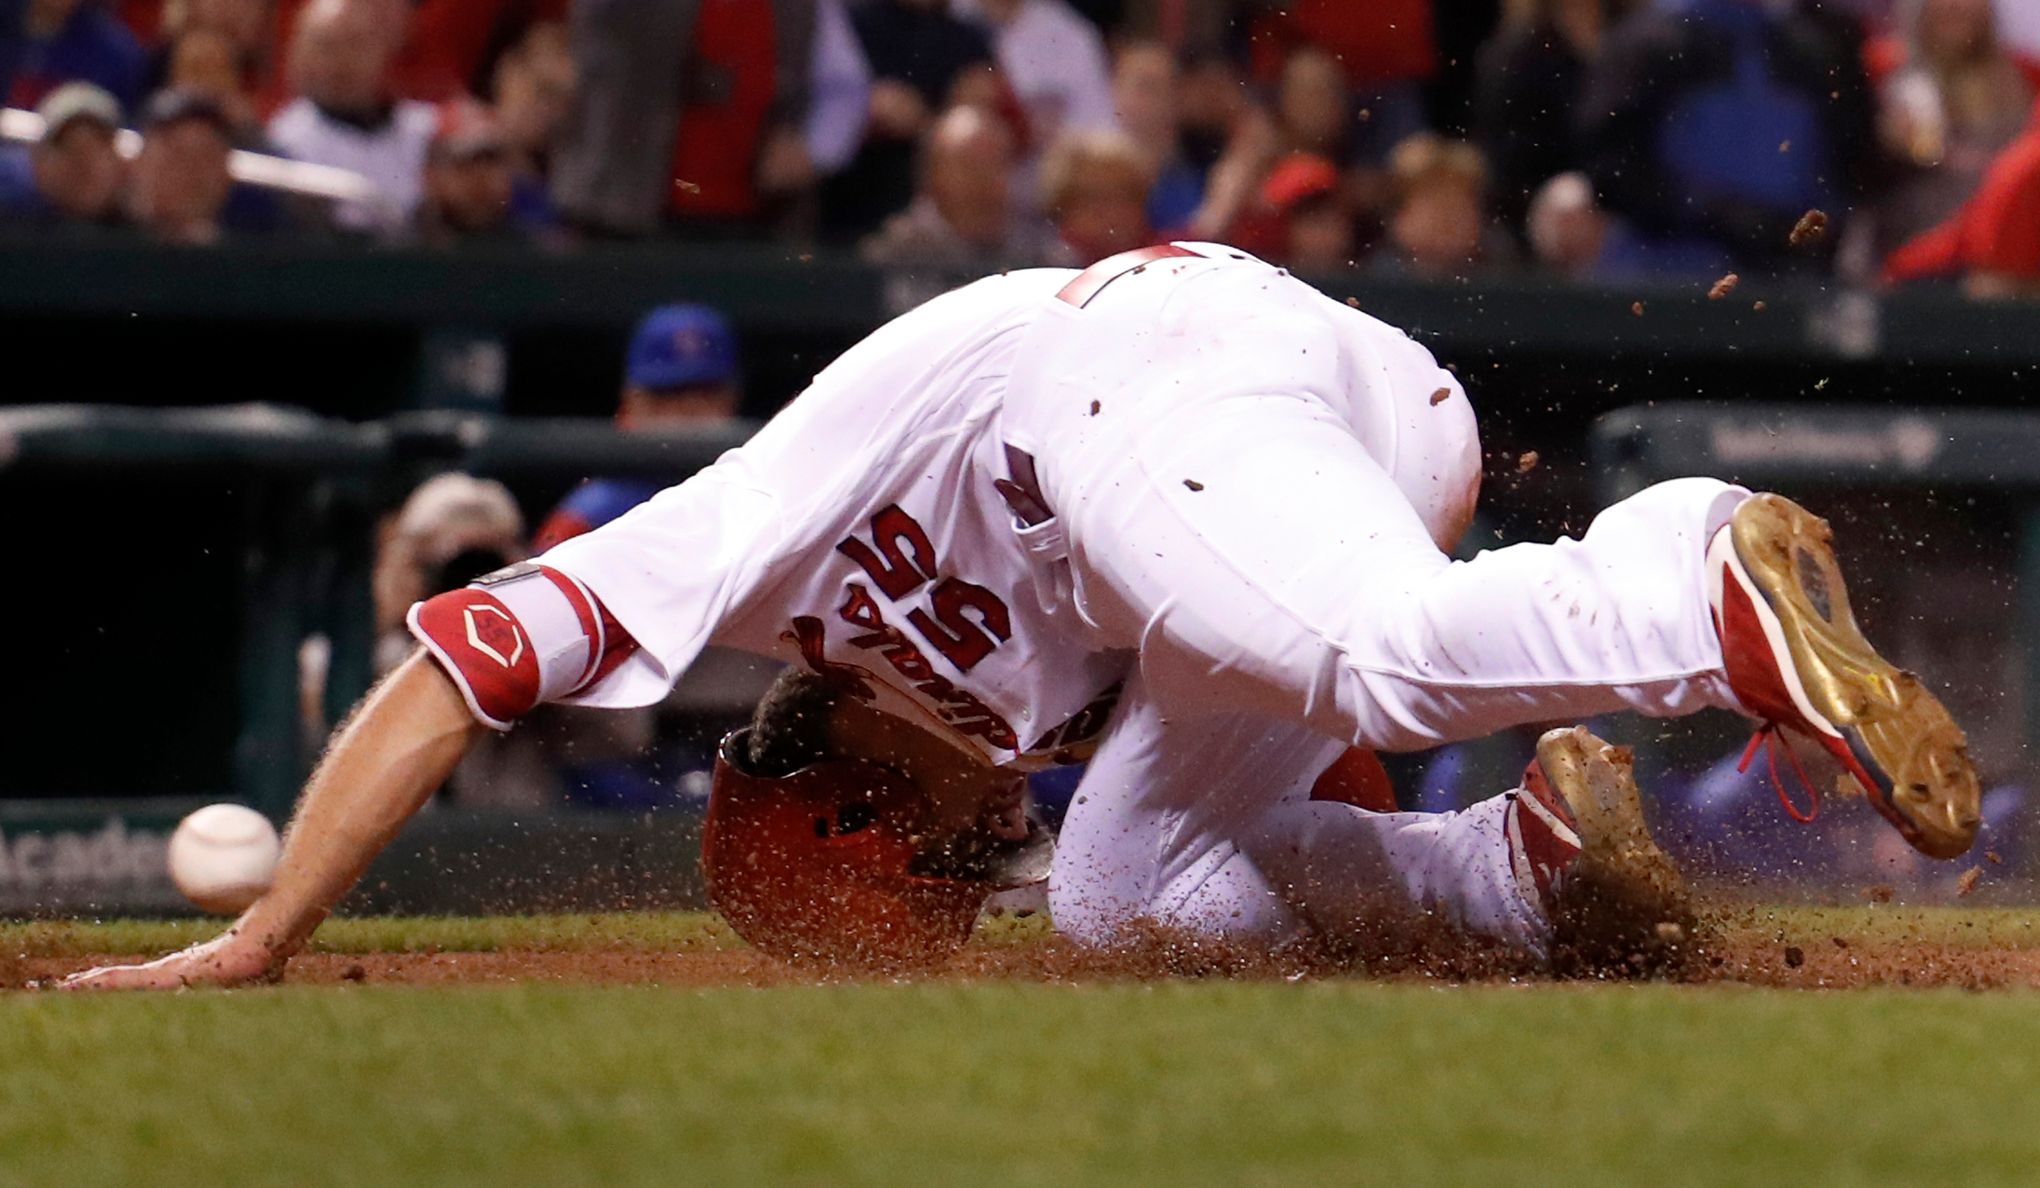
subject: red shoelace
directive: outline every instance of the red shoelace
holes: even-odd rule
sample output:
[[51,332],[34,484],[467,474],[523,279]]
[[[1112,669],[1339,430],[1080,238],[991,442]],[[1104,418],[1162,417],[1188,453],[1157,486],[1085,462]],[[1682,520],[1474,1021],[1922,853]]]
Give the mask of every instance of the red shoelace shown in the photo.
[[[1810,777],[1784,737],[1779,723],[1771,722],[1759,727],[1753,734],[1737,766],[1738,773],[1748,770],[1760,746],[1764,749],[1772,787],[1789,816],[1798,822],[1809,823],[1818,817],[1820,806],[1819,788]],[[1780,774],[1776,754],[1783,749],[1792,768],[1809,795],[1810,807],[1802,811],[1793,801]]]

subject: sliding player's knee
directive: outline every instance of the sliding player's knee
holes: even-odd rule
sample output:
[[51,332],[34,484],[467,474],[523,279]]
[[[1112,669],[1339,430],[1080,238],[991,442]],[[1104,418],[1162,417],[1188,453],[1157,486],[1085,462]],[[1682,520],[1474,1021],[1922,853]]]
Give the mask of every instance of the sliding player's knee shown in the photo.
[[1060,873],[1049,888],[1049,907],[1058,932],[1086,947],[1123,948],[1183,941],[1234,946],[1273,947],[1296,937],[1302,925],[1278,892],[1244,854],[1230,848],[1168,882],[1138,890]]

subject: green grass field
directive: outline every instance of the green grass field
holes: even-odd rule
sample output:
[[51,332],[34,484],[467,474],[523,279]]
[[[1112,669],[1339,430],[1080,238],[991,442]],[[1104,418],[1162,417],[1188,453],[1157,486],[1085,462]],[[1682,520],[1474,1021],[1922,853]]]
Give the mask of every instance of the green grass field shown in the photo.
[[[1484,1181],[1598,1183],[2031,1183],[2040,1177],[2040,995],[2030,991],[1768,990],[1737,986],[1464,985],[1332,979],[1306,982],[929,982],[699,988],[533,983],[483,986],[303,985],[157,996],[0,994],[0,1184],[1415,1184]],[[712,949],[727,942],[696,916],[334,922],[321,944],[337,951]],[[1788,913],[1777,926],[1813,937],[1845,929],[1860,947],[1886,933],[1958,947],[2038,947],[2030,914],[1871,912]],[[0,952],[41,957],[156,950],[199,934],[197,924],[0,925]],[[1034,944],[1025,927],[988,937],[990,944]]]

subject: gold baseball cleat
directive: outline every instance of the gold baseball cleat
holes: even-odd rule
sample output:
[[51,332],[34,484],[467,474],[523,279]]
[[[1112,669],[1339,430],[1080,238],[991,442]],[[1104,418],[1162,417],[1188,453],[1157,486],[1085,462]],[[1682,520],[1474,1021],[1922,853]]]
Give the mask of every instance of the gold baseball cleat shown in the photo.
[[[1828,523],[1778,494],[1759,494],[1742,502],[1708,547],[1710,596],[1730,687],[1743,706],[1762,723],[1742,761],[1746,769],[1760,744],[1776,748],[1781,730],[1809,737],[1833,754],[1877,808],[1916,849],[1939,859],[1956,857],[1971,847],[1980,824],[1980,783],[1968,755],[1966,737],[1941,702],[1914,675],[1887,662],[1866,640],[1852,615]],[[1795,819],[1811,820],[1819,805],[1801,811],[1779,784],[1780,796]],[[1777,778],[1774,749],[1770,760],[1774,782]]]
[[1691,952],[1696,920],[1683,876],[1648,831],[1629,748],[1610,745],[1580,726],[1549,731],[1540,738],[1512,815],[1504,820],[1519,876],[1531,879],[1553,925],[1553,962],[1562,972],[1641,973],[1666,970]]

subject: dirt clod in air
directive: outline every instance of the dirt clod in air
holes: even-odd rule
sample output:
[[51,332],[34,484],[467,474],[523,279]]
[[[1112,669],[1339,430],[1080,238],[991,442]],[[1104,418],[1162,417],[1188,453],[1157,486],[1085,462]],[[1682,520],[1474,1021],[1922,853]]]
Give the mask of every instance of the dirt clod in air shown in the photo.
[[1534,450],[1528,450],[1519,455],[1517,462],[1517,473],[1527,473],[1537,467],[1540,462],[1540,454]]
[[1864,888],[1863,893],[1866,899],[1874,903],[1891,903],[1895,897],[1895,891],[1890,885],[1882,884],[1876,884]]
[[1992,865],[2002,865],[2004,861],[2003,855],[1991,849],[1991,851],[1985,851],[1985,857]]
[[1956,886],[1956,896],[1964,897],[1972,893],[1982,877],[1983,871],[1982,866],[1972,866],[1966,870],[1959,876]]
[[1360,308],[1360,300],[1356,297],[1350,296],[1345,299],[1345,304],[1352,308],[1356,309]]
[[701,193],[701,186],[697,183],[677,178],[674,183],[675,187],[687,194],[694,195]]
[[1094,416],[1098,415],[1102,408],[1101,402],[1097,400],[1090,401],[1089,411],[1089,415]]
[[1199,492],[1205,489],[1203,484],[1193,479],[1184,479],[1184,486],[1192,492]]
[[1634,301],[1630,308],[1632,315],[1641,317],[1644,312],[1644,303],[1641,301]]
[[1442,403],[1450,397],[1451,393],[1449,388],[1442,387],[1434,391],[1429,400],[1430,406],[1436,406]]
[[1739,275],[1733,272],[1729,272],[1718,279],[1712,286],[1707,294],[1709,300],[1720,300],[1728,296],[1736,287],[1739,283]]
[[1754,301],[1752,308],[1756,312],[1762,312],[1766,310],[1767,306],[1766,302],[1762,300]]
[[1799,219],[1790,232],[1789,239],[1790,246],[1797,247],[1816,242],[1824,236],[1828,228],[1829,219],[1826,213],[1817,209],[1810,209]]

